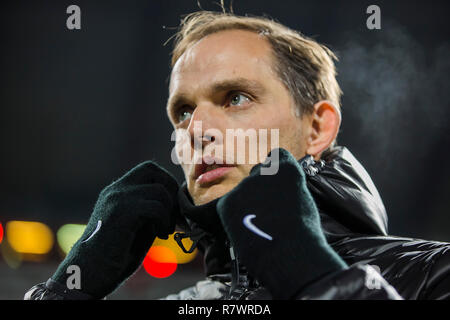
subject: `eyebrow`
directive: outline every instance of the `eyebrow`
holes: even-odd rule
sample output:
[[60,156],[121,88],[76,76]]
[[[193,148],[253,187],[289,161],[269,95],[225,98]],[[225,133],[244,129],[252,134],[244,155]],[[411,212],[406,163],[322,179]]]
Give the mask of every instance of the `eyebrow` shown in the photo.
[[[226,91],[240,90],[248,92],[257,96],[261,95],[266,91],[263,85],[259,81],[246,79],[247,78],[236,78],[234,79],[229,79],[216,82],[210,85],[207,89],[210,95],[216,92],[221,91],[221,92]],[[172,96],[169,100],[167,104],[167,111],[169,115],[170,115],[175,106],[183,104],[188,103],[190,100],[186,94],[182,93],[177,93],[176,95]]]
[[247,78],[235,78],[237,79],[232,79],[220,81],[212,84],[209,89],[213,92],[222,91],[243,90],[252,92],[257,95],[264,93],[265,89],[259,81],[246,79]]

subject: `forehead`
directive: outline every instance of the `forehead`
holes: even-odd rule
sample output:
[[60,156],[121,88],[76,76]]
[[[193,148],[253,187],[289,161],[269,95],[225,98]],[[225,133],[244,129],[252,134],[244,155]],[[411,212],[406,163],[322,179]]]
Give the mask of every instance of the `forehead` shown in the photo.
[[169,91],[172,93],[185,87],[200,86],[234,78],[246,78],[252,80],[261,80],[263,77],[272,76],[272,52],[270,44],[263,36],[251,31],[239,30],[228,30],[218,32],[207,36],[199,41],[183,53],[174,66],[171,75]]

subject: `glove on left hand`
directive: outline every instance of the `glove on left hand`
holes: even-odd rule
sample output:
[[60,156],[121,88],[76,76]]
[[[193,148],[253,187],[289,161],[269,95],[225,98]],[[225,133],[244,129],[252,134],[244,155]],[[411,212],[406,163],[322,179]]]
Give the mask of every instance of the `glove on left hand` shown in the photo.
[[[217,210],[225,230],[231,243],[237,252],[238,258],[246,267],[249,273],[266,286],[275,299],[287,299],[292,298],[306,285],[329,273],[345,268],[346,264],[328,244],[322,230],[318,211],[311,195],[307,188],[304,171],[296,159],[287,151],[283,149],[276,149],[271,152],[279,151],[279,171],[274,175],[261,175],[262,166],[270,167],[269,164],[259,164],[253,167],[249,176],[241,181],[239,185],[221,198],[217,204]],[[278,164],[271,162],[271,168]]]

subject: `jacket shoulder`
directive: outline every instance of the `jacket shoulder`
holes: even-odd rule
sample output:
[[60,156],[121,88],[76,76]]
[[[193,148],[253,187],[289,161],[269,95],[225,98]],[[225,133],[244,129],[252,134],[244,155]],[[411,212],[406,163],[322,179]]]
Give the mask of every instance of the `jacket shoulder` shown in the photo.
[[362,264],[368,264],[375,268],[397,291],[400,295],[406,299],[450,299],[450,243],[392,236],[379,236],[353,235],[344,237],[330,244],[333,248],[349,265]]

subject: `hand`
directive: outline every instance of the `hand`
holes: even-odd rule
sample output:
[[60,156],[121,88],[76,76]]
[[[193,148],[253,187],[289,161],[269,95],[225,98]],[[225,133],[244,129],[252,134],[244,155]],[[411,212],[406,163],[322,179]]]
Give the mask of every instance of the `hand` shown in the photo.
[[113,291],[137,269],[142,262],[156,236],[166,239],[175,230],[175,219],[177,207],[176,195],[178,190],[178,183],[169,173],[151,161],[147,161],[138,165],[122,177],[105,188],[100,194],[84,233],[50,279],[65,288],[68,276],[67,269],[71,264],[79,267],[81,272],[81,292],[95,298],[102,298]]
[[[345,268],[346,264],[327,243],[321,227],[319,214],[314,201],[306,185],[305,175],[302,168],[296,159],[287,151],[283,149],[275,149],[279,154],[279,162],[260,164],[253,167],[249,176],[242,180],[239,185],[225,195],[218,201],[217,210],[225,230],[231,243],[236,251],[239,259],[246,267],[249,273],[266,286],[275,299],[286,299],[291,298],[307,284],[331,272]],[[261,168],[278,165],[278,172],[274,175],[261,175]]]

